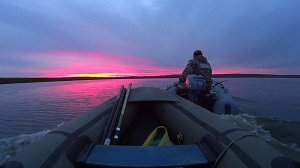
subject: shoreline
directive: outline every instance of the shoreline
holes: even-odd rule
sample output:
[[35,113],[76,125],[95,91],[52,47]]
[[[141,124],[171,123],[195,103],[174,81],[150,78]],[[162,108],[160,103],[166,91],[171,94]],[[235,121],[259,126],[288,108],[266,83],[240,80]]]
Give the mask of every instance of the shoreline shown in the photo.
[[[181,75],[163,75],[161,76],[134,76],[114,77],[61,77],[57,78],[37,77],[29,77],[5,78],[1,78],[0,76],[0,84],[6,84],[25,83],[46,82],[53,82],[66,81],[87,80],[93,80],[114,79],[141,79],[162,78],[177,78]],[[216,78],[300,78],[300,75],[283,75],[263,74],[215,74],[211,77]]]

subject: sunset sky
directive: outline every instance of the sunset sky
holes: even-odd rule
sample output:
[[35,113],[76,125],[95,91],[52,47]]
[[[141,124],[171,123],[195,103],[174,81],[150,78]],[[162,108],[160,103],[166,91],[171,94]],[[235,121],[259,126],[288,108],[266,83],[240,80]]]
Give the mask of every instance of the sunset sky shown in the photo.
[[227,73],[255,73],[278,74],[300,74],[300,0],[229,0],[223,1],[209,0],[82,0],[0,0],[0,77],[47,77],[82,76],[160,75],[181,73],[187,62],[191,58],[194,50],[201,49],[212,65],[214,74]]

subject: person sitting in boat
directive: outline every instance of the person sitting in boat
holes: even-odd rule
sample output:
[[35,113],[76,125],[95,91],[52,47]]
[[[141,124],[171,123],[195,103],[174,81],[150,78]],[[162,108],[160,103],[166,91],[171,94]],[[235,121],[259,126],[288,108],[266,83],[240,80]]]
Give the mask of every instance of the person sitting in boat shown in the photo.
[[193,59],[189,60],[188,63],[183,71],[181,76],[179,78],[179,82],[177,83],[177,87],[182,88],[184,88],[187,76],[190,75],[202,75],[204,78],[206,82],[206,92],[209,92],[211,89],[213,81],[212,80],[212,69],[206,57],[204,57],[201,50],[196,50],[193,54]]

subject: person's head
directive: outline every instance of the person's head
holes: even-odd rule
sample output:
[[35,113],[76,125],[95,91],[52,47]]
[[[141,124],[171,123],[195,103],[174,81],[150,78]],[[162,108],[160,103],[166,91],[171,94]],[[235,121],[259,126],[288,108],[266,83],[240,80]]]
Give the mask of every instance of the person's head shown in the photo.
[[203,55],[201,50],[196,50],[195,52],[194,50],[193,57],[194,58],[195,58]]

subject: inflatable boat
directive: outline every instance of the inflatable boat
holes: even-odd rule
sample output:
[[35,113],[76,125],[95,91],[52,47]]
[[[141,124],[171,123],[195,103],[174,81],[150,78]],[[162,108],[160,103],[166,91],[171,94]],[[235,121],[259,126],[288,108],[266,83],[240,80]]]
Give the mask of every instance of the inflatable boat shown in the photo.
[[0,166],[2,168],[75,168],[80,167],[84,168],[107,167],[206,167],[231,168],[235,167],[242,168],[264,168],[287,167],[297,167],[294,163],[282,154],[259,138],[234,126],[227,121],[199,106],[181,97],[157,88],[143,87],[131,89],[131,85],[127,88],[121,87],[119,94],[90,111],[71,121],[61,126],[49,133],[36,143],[30,144]]
[[236,102],[232,96],[229,93],[228,89],[225,88],[222,83],[227,81],[227,80],[219,82],[213,81],[213,85],[211,86],[211,90],[208,91],[206,90],[207,86],[206,82],[203,76],[201,75],[188,75],[185,83],[180,83],[182,84],[175,83],[167,87],[168,91],[178,95],[192,102],[201,106],[214,113],[219,114],[238,114],[239,112],[238,106]]

